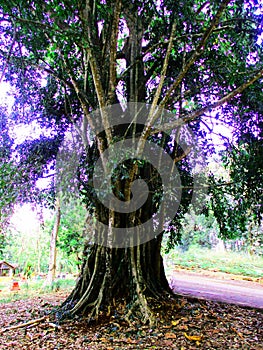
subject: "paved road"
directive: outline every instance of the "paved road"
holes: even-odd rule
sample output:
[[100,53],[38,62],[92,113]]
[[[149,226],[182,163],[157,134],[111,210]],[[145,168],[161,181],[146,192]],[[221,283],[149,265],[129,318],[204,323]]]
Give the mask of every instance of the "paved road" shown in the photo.
[[220,279],[207,277],[198,274],[185,272],[179,271],[181,272],[174,271],[171,277],[168,276],[171,285],[174,292],[180,294],[187,296],[192,296],[200,298],[236,304],[263,309],[263,285],[255,282]]

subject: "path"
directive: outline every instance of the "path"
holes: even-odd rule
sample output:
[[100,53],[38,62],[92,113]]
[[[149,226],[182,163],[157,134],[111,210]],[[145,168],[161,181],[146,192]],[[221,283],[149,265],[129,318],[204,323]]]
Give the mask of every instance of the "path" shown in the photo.
[[172,288],[175,293],[181,294],[186,296],[190,296],[205,299],[224,302],[263,309],[263,285],[255,282],[226,279],[221,279],[214,277],[210,277],[202,276],[202,274],[185,271],[173,271],[172,276],[168,276]]

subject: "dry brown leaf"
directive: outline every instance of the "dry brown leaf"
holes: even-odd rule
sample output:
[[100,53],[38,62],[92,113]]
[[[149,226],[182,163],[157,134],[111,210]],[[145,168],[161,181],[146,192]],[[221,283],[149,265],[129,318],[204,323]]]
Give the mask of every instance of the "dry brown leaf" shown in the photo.
[[238,331],[233,327],[230,328],[242,339],[244,339],[243,335],[241,335],[243,334]]
[[190,328],[186,325],[179,325],[178,328],[180,330],[187,330]]
[[173,333],[166,333],[165,336],[166,339],[176,339],[176,335]]
[[26,333],[26,338],[30,340],[34,339],[33,338],[33,334],[29,332]]
[[184,335],[188,340],[195,341],[201,341],[203,337],[203,335],[195,335],[191,336],[186,334],[185,332]]
[[172,325],[167,325],[163,326],[164,329],[168,329],[172,328]]
[[127,338],[125,341],[126,343],[131,344],[137,344],[137,341],[135,340],[130,339],[132,338]]
[[107,339],[103,337],[98,339],[99,341],[104,343],[108,342],[108,339]]
[[174,345],[173,341],[169,340],[164,340],[163,343],[163,345],[169,347],[167,346],[172,347]]

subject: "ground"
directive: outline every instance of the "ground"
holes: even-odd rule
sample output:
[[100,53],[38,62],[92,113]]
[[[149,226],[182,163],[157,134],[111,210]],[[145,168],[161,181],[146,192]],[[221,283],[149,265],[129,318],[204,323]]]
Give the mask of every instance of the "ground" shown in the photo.
[[[176,301],[165,305],[155,305],[155,311],[160,319],[158,326],[154,328],[138,325],[135,320],[132,325],[128,325],[121,317],[123,305],[117,305],[114,316],[100,318],[100,324],[93,323],[87,326],[87,319],[70,320],[57,325],[55,316],[46,316],[48,312],[66,298],[65,290],[33,297],[25,300],[19,300],[1,304],[0,315],[0,334],[1,338],[0,349],[27,349],[32,350],[47,349],[76,349],[95,349],[121,350],[128,349],[177,349],[181,350],[202,349],[245,349],[256,350],[263,349],[263,313],[260,309],[244,307],[218,302],[179,296]],[[10,327],[43,317],[47,317],[40,322],[16,329],[7,329]]]

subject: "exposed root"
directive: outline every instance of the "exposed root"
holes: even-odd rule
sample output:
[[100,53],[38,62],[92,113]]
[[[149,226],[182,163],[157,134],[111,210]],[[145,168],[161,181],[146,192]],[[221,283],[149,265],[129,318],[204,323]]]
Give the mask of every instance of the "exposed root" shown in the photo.
[[127,249],[111,249],[100,246],[94,246],[92,253],[89,258],[84,261],[80,277],[74,290],[62,305],[58,313],[58,319],[60,320],[77,316],[88,318],[89,321],[97,320],[103,314],[109,318],[116,311],[115,299],[120,301],[120,305],[124,306],[121,311],[123,318],[130,324],[138,319],[139,323],[147,324],[153,327],[157,322],[156,316],[154,310],[155,302],[170,300],[172,293],[166,280],[163,266],[160,254],[158,242],[153,240],[145,245],[137,246],[134,241],[134,246]]
[[137,315],[137,319],[144,324],[148,324],[151,328],[157,324],[157,320],[153,312],[148,305],[148,304],[145,298],[145,300],[142,304],[138,298],[137,300],[133,302],[128,311],[124,317],[125,321],[130,325],[128,326],[132,326],[133,322],[130,320],[136,315]]

